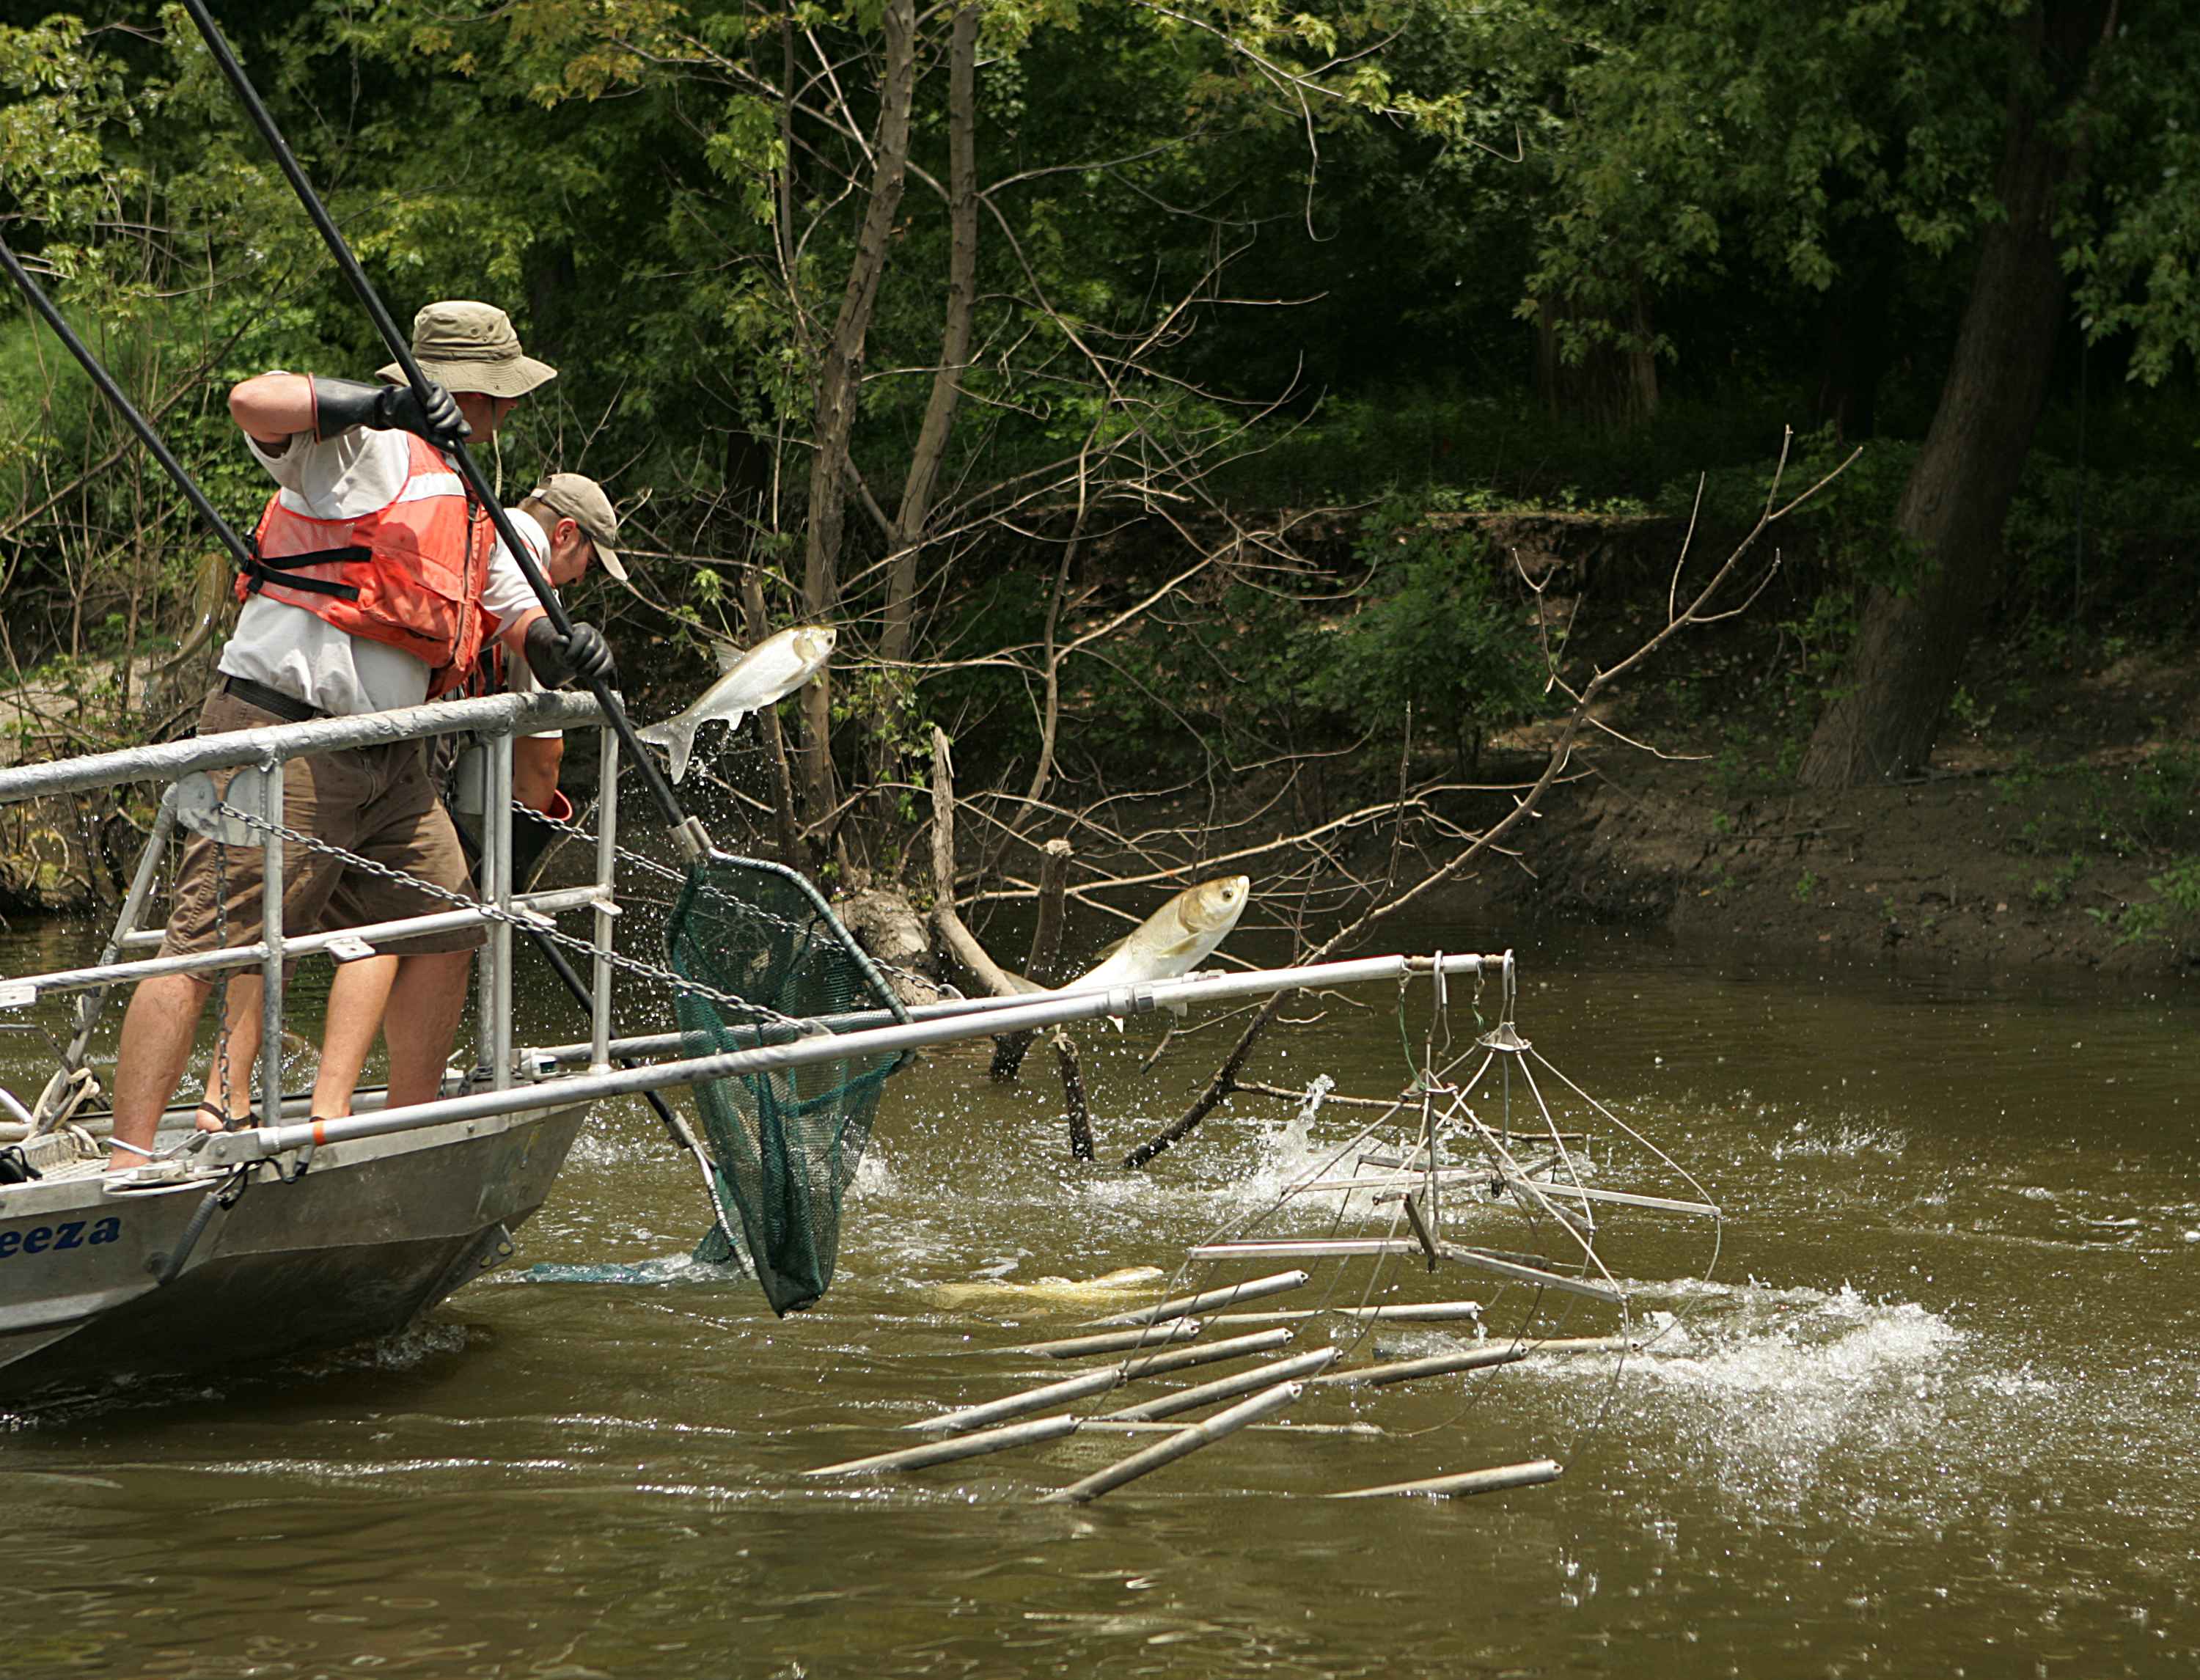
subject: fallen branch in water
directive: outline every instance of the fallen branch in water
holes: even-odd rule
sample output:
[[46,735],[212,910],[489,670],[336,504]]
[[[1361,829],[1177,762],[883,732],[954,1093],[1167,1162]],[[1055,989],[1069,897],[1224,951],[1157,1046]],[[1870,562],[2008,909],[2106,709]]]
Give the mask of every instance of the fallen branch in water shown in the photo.
[[[955,799],[951,746],[945,731],[935,725],[933,730],[933,858],[935,896],[933,921],[950,955],[991,995],[1005,998],[1021,995],[1033,989],[1027,983],[1021,985],[993,960],[961,917],[954,898]],[[1089,1115],[1074,1044],[1059,1030],[1051,1038],[1062,1080],[1072,1155],[1079,1160],[1092,1160],[1095,1153]],[[996,1038],[997,1065],[1007,1040]]]
[[[1669,591],[1668,622],[1614,665],[1594,670],[1577,689],[1567,682],[1560,670],[1559,649],[1542,624],[1548,692],[1555,689],[1572,700],[1541,774],[1507,815],[1413,887],[1370,908],[1298,961],[1311,963],[1326,960],[1376,926],[1416,902],[1434,887],[1456,878],[1535,811],[1542,798],[1566,770],[1577,738],[1593,724],[1592,708],[1613,684],[1654,654],[1685,628],[1717,622],[1746,610],[1779,566],[1778,554],[1738,605],[1712,610],[1712,603],[1763,532],[1815,495],[1857,459],[1854,452],[1799,496],[1782,506],[1776,505],[1793,435],[1786,434],[1763,511],[1703,588],[1683,604],[1678,590],[1696,527],[1694,515],[1681,545]],[[1125,1157],[1126,1168],[1139,1168],[1191,1134],[1220,1103],[1248,1087],[1238,1078],[1256,1043],[1279,1012],[1285,995],[1278,992],[1265,1002],[1184,1115]],[[1521,576],[1536,596],[1539,623],[1543,617],[1543,588],[1521,568]]]

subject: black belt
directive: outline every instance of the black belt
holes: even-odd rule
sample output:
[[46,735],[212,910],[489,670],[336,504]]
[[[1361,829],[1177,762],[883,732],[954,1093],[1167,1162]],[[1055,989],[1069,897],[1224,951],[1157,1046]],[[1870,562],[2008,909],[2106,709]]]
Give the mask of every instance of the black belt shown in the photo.
[[302,723],[326,717],[326,713],[285,693],[249,678],[234,676],[225,676],[224,691],[288,723]]

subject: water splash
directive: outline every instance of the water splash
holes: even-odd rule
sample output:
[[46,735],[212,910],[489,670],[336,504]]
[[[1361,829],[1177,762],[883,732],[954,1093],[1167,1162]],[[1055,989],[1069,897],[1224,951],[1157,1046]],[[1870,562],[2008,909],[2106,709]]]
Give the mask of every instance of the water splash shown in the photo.
[[[1647,1351],[1627,1360],[1626,1406],[1636,1430],[1670,1432],[1698,1474],[1758,1508],[1794,1509],[1822,1496],[1823,1484],[1856,1479],[1859,1463],[1883,1466],[1862,1479],[1884,1480],[1884,1466],[1913,1461],[1922,1447],[1949,1434],[1983,1388],[2005,1392],[2039,1383],[2026,1371],[1956,1369],[1968,1336],[1943,1316],[1916,1302],[1874,1300],[1846,1285],[1836,1291],[1700,1285],[1681,1289],[1645,1288],[1693,1299],[1695,1308],[1684,1318],[1652,1313]],[[1590,1362],[1553,1366],[1553,1380],[1578,1385],[1597,1379]]]
[[1772,1144],[1770,1154],[1776,1162],[1792,1157],[1852,1157],[1869,1154],[1895,1157],[1904,1155],[1910,1146],[1908,1134],[1899,1128],[1877,1126],[1845,1118],[1823,1124],[1808,1120],[1796,1121],[1788,1139]]
[[577,1284],[653,1286],[702,1283],[720,1284],[741,1280],[746,1275],[739,1265],[712,1266],[682,1255],[624,1263],[611,1262],[573,1264],[542,1263],[483,1280],[486,1286],[546,1284]]

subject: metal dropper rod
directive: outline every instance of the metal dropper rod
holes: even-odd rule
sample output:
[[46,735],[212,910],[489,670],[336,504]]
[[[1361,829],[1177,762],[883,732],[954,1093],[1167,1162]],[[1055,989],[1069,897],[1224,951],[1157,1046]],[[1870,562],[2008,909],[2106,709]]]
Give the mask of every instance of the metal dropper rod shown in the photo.
[[242,569],[251,563],[250,549],[214,506],[199,485],[61,315],[4,241],[0,241],[0,264],[91,379],[96,388],[125,419]]
[[[235,91],[414,393],[424,407],[428,400],[428,382],[395,322],[288,147],[267,109],[202,0],[182,0],[222,72]],[[699,822],[686,814],[655,761],[642,749],[617,694],[602,680],[590,680],[588,686],[658,807],[672,827],[683,852],[691,862],[710,852],[710,837]],[[469,489],[487,510],[496,530],[560,635],[570,635],[573,623],[512,525],[509,518],[463,441],[448,451]]]

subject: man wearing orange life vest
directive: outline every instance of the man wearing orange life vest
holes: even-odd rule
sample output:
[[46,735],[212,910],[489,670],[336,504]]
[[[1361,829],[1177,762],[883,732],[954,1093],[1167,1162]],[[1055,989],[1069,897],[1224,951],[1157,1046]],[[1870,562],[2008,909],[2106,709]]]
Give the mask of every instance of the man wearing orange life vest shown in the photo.
[[[623,582],[628,576],[614,547],[618,528],[616,512],[597,482],[577,474],[551,474],[507,514],[530,556],[554,589],[576,582],[598,561]],[[511,851],[515,881],[524,888],[557,830],[535,817],[570,822],[573,808],[558,787],[564,745],[562,730],[517,737],[513,743],[513,822]],[[345,1023],[348,1039],[366,1036],[354,1054],[322,1055],[332,1082],[357,1080],[352,1068],[371,1048],[370,1016],[379,1020],[402,957],[393,951],[340,964],[332,980],[327,1010],[331,1019]],[[215,1057],[208,1072],[197,1124],[202,1130],[219,1130],[249,1115],[260,1031],[260,1016],[231,1009],[225,1035],[227,1055]],[[466,696],[532,692],[540,687],[525,659],[508,658],[504,637],[487,643],[459,690]],[[377,918],[372,907],[360,902],[360,888],[377,886],[376,878],[352,874],[342,878],[322,914],[321,930],[360,926]],[[460,817],[453,822],[471,868],[478,869],[478,843]],[[428,745],[429,764],[439,787],[448,776],[436,748],[453,743],[448,736]],[[318,1092],[315,1113],[333,1118],[339,1096],[332,1089]]]
[[[500,641],[549,686],[611,674],[609,646],[587,624],[559,637],[439,447],[493,436],[520,399],[556,372],[524,354],[503,311],[462,301],[428,305],[415,319],[412,351],[432,383],[424,407],[408,389],[275,372],[244,381],[231,392],[231,413],[278,486],[255,536],[261,565],[239,583],[243,606],[199,723],[200,734],[415,705],[462,682],[485,641]],[[284,806],[289,826],[450,892],[470,893],[471,880],[451,822],[430,783],[420,742],[410,741],[296,759],[285,764]],[[401,942],[388,986],[334,987],[312,1112],[325,1118],[346,1113],[367,1051],[387,1016],[392,1108],[436,1096],[463,1007],[477,928]],[[186,974],[141,982],[125,1020],[115,1074],[113,1171],[141,1161],[184,1069],[210,985]],[[179,864],[163,955],[249,942],[259,937],[259,847],[227,847],[194,835]],[[360,915],[380,922],[446,908],[434,894],[293,844],[285,847],[284,925],[313,927],[341,883]],[[257,1020],[260,982],[249,970],[230,979],[229,1021]]]

